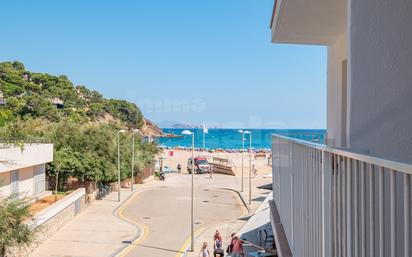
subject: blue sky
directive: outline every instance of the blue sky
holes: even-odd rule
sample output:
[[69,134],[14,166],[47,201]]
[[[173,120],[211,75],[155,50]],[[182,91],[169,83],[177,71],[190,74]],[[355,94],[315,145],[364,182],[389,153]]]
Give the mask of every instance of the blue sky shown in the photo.
[[128,0],[111,1],[107,0],[33,1],[5,0],[2,4],[0,19],[2,30],[0,38],[0,60],[21,60],[30,70],[58,75],[65,74],[76,84],[81,84],[102,92],[106,97],[126,99],[138,104],[146,116],[162,126],[178,122],[194,124],[205,122],[211,126],[229,127],[282,128],[325,128],[326,118],[326,48],[315,46],[277,45],[270,42],[269,23],[274,0]]

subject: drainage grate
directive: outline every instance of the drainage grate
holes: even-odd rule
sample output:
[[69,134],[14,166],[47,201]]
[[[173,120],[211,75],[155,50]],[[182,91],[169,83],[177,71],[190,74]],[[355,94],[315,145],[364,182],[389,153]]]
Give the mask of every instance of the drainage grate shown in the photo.
[[205,200],[201,202],[207,203],[210,201],[207,200]]
[[142,217],[142,219],[148,220],[152,218],[150,217]]
[[198,221],[193,224],[199,225],[203,223],[199,221]]

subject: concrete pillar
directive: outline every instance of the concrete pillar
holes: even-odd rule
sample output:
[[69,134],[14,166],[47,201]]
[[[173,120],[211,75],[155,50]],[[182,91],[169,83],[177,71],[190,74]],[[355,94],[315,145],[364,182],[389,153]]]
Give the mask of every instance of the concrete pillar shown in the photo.
[[328,46],[327,83],[327,145],[335,147],[346,147],[348,111],[347,110],[348,102],[346,69],[347,57],[347,36],[344,32],[337,40],[334,45]]

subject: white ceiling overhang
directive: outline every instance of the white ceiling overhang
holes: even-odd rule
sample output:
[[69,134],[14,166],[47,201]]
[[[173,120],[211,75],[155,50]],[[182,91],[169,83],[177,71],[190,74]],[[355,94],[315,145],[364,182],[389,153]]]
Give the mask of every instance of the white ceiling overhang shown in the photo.
[[276,0],[271,23],[272,37],[272,43],[279,43],[306,44],[321,45],[331,45],[335,43],[338,38],[346,29],[346,10],[347,1],[343,0]]

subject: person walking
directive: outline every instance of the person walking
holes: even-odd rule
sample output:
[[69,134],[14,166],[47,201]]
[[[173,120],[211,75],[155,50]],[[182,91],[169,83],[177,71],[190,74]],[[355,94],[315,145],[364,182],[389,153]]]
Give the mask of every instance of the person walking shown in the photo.
[[254,164],[252,166],[252,171],[253,177],[254,179],[257,175],[257,170]]
[[199,253],[199,257],[210,257],[210,253],[208,249],[208,245],[207,242],[204,242],[202,247]]
[[214,250],[214,257],[224,257],[224,250],[222,249],[222,245],[221,241],[217,239],[216,241],[215,239],[215,246],[216,248]]
[[213,240],[214,244],[214,248],[215,250],[217,248],[216,244],[218,240],[222,246],[223,243],[222,238],[222,237],[218,229],[217,231],[216,229]]
[[228,246],[226,250],[227,254],[230,255],[231,255],[233,249],[233,245],[235,234],[236,233],[232,233],[231,236],[230,244]]
[[235,235],[233,238],[233,246],[232,251],[230,256],[233,257],[243,257],[245,256],[243,246],[243,242],[239,237]]

